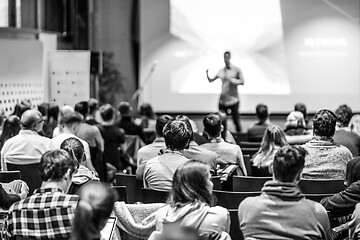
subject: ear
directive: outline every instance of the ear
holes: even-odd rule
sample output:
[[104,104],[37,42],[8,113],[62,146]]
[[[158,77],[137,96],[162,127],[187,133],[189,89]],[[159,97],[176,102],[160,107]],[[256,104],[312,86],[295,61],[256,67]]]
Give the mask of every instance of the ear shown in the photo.
[[224,127],[225,126],[221,125],[221,131],[219,132],[223,132],[224,131]]

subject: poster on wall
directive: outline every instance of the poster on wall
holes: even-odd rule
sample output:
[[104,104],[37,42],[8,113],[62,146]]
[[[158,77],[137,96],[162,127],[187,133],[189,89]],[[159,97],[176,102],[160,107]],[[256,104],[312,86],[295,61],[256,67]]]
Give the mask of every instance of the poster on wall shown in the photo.
[[73,106],[80,101],[87,101],[90,96],[90,51],[53,51],[49,52],[48,61],[48,76],[50,88],[49,97],[50,101],[60,106],[67,105]]

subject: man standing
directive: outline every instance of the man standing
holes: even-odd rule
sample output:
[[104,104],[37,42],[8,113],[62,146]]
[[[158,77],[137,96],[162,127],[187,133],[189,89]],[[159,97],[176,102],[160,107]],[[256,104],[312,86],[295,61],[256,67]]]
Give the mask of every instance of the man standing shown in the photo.
[[273,181],[269,181],[265,183],[260,196],[247,198],[239,205],[239,220],[240,226],[245,238],[258,239],[332,239],[329,220],[325,208],[319,203],[306,199],[300,191],[298,184],[305,161],[306,150],[298,146],[284,146],[276,153],[273,163]]
[[235,66],[230,63],[231,54],[228,50],[224,54],[225,67],[220,69],[216,75],[212,78],[210,78],[208,72],[208,68],[206,71],[207,78],[209,82],[212,82],[219,78],[221,79],[222,83],[222,89],[219,102],[219,109],[227,113],[228,115],[231,114],[236,128],[236,132],[241,132],[241,129],[239,117],[239,100],[238,85],[244,85],[244,79],[241,70]]

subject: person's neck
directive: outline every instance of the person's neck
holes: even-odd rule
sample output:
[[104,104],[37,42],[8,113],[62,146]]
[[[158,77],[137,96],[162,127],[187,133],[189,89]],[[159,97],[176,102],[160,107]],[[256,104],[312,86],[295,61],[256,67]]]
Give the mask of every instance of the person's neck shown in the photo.
[[63,133],[70,134],[75,134],[72,130],[66,127],[65,126],[62,130]]
[[66,184],[65,184],[62,179],[62,181],[57,182],[53,181],[46,181],[42,182],[41,187],[42,189],[47,188],[53,188],[60,189],[64,192],[68,191],[67,190]]

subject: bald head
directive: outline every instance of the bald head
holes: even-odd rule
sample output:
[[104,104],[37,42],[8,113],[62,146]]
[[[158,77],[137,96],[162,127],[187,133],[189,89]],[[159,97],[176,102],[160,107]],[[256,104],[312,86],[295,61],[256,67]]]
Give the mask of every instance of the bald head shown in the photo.
[[31,109],[24,112],[21,117],[21,124],[23,129],[31,130],[35,130],[35,128],[37,124],[42,122],[43,120],[42,115],[38,110],[34,109]]

